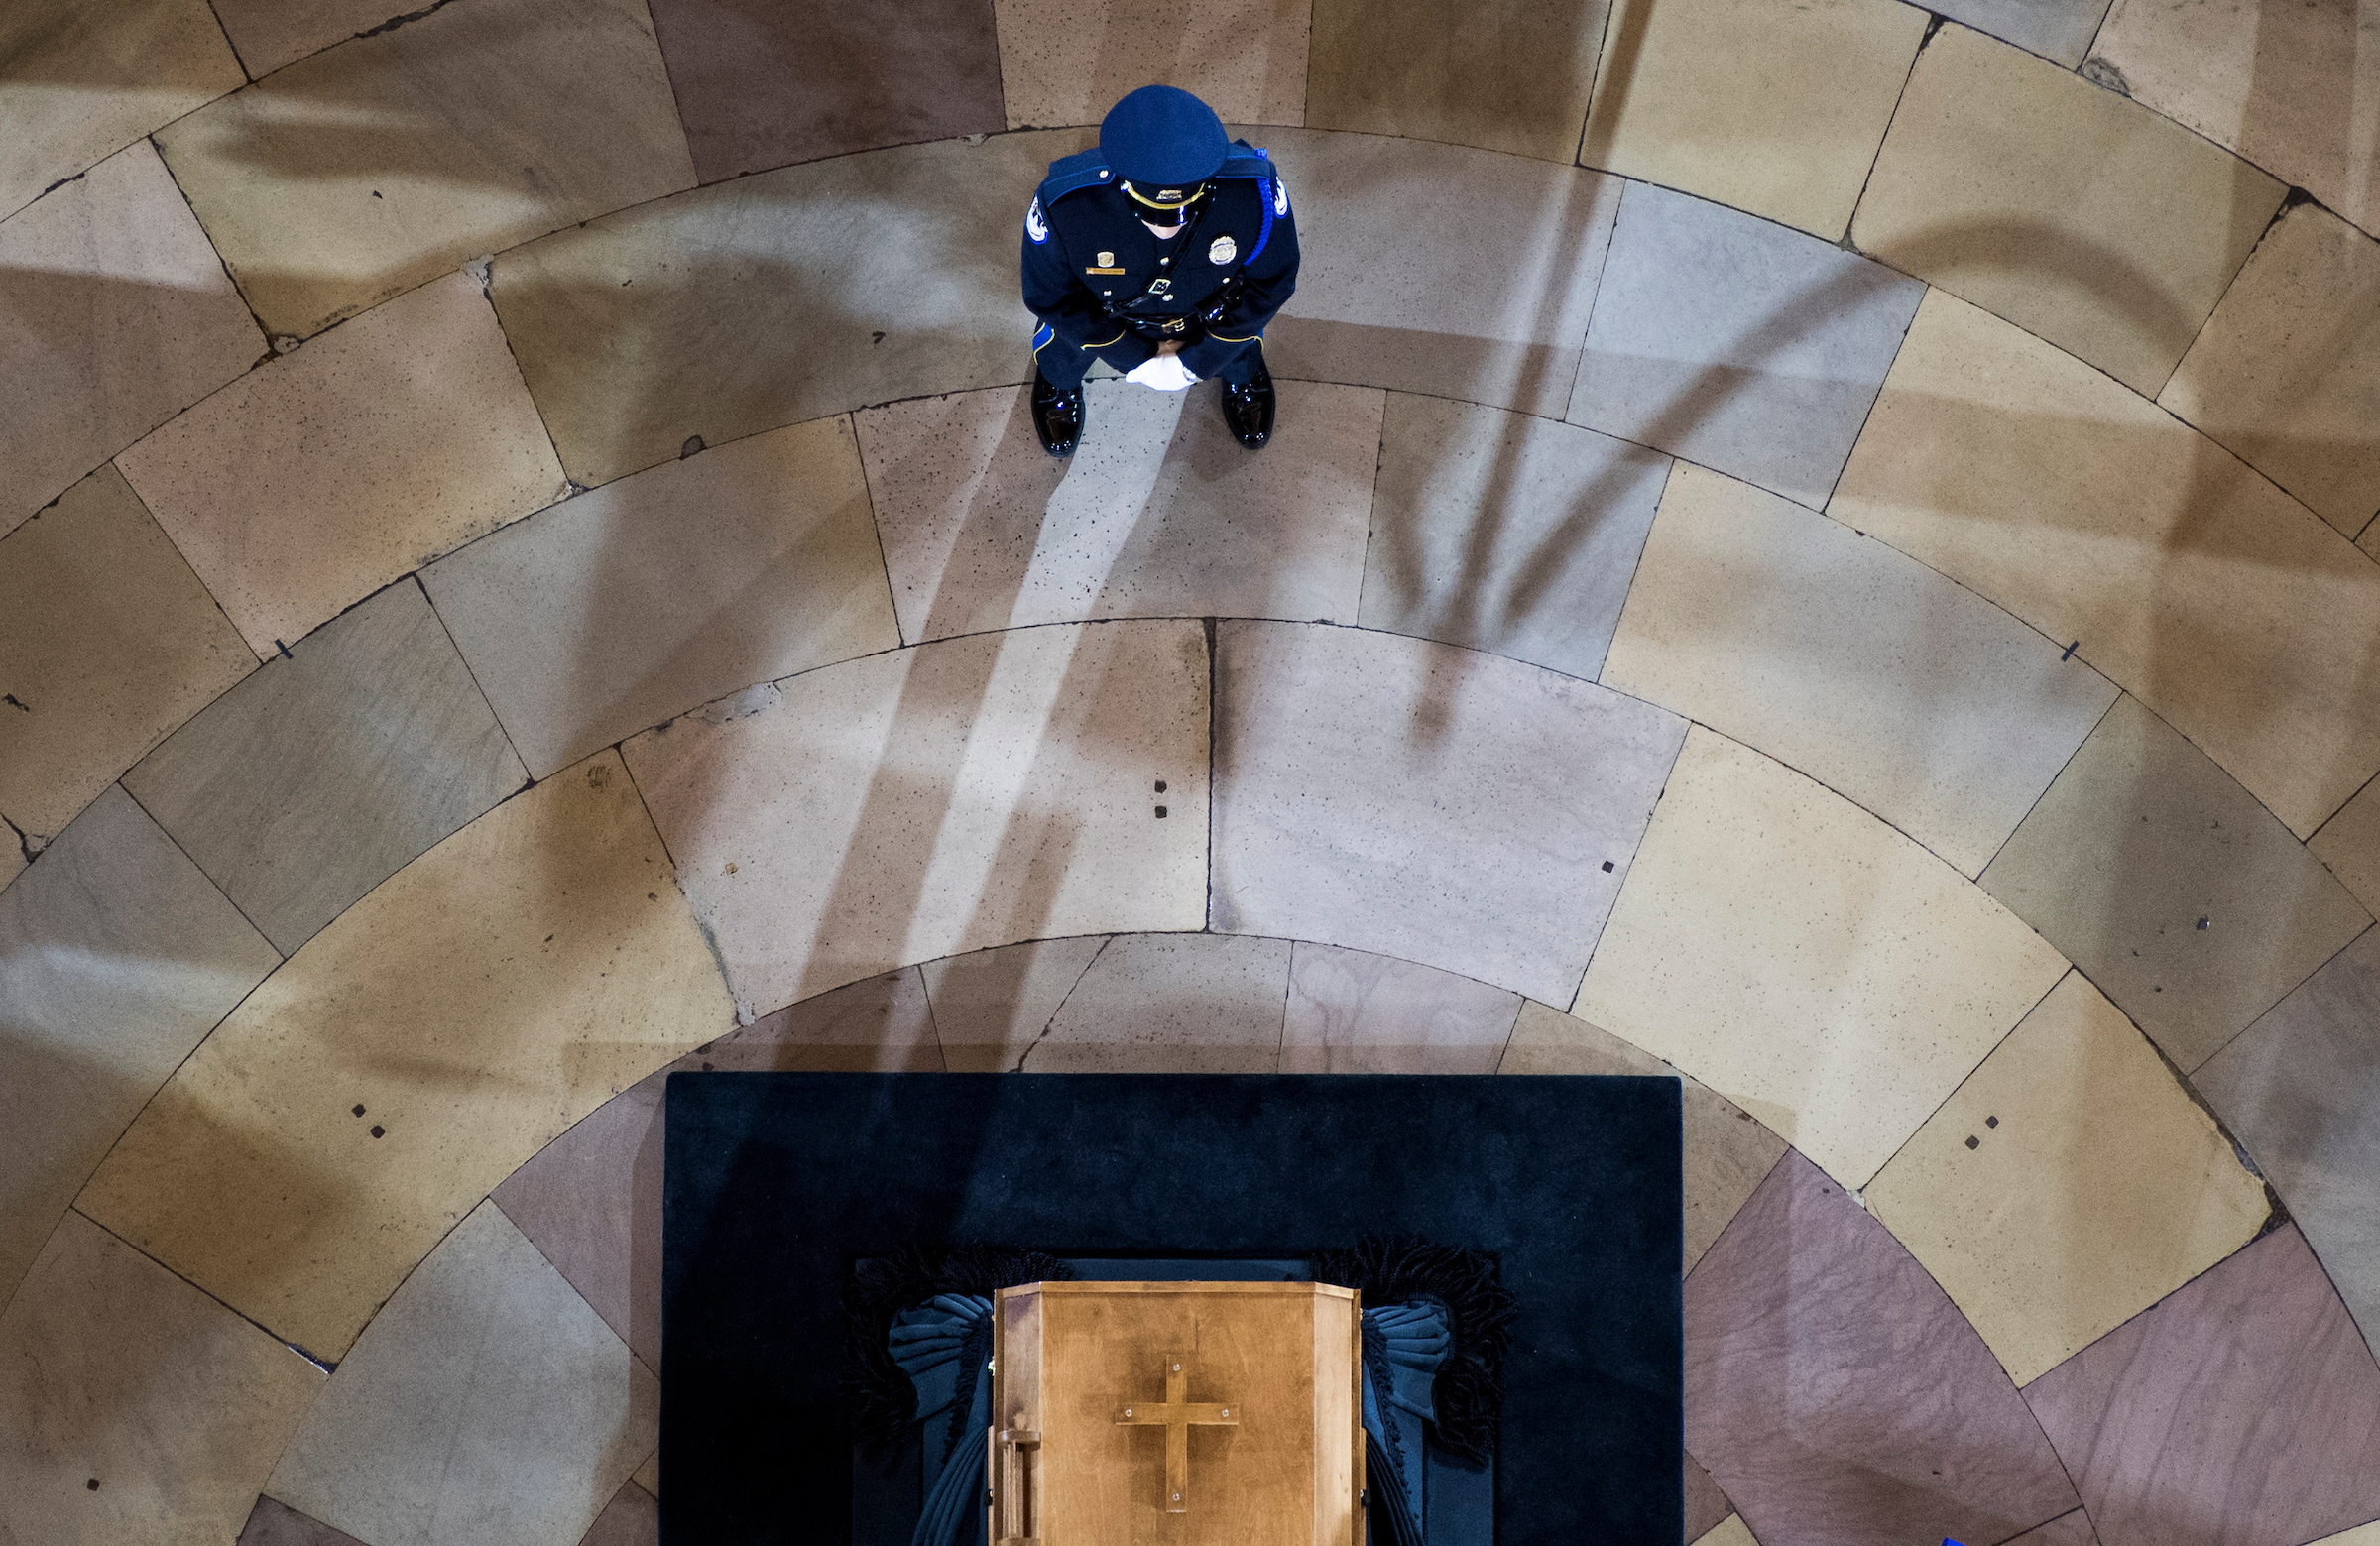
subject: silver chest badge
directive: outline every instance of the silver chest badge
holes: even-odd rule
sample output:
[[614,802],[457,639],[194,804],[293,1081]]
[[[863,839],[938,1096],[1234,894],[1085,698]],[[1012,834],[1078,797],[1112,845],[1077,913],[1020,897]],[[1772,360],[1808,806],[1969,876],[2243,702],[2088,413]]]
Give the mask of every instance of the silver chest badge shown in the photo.
[[1227,234],[1215,239],[1208,250],[1211,263],[1218,265],[1228,264],[1234,260],[1238,251],[1235,239]]

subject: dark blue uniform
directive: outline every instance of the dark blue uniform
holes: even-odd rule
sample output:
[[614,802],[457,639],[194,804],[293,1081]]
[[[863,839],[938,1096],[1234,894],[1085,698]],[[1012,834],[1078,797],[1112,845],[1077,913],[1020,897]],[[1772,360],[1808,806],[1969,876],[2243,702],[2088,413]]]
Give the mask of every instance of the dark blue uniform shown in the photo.
[[1042,321],[1032,340],[1040,375],[1061,392],[1076,389],[1095,357],[1127,372],[1151,359],[1166,338],[1182,340],[1181,362],[1193,375],[1245,386],[1261,367],[1258,345],[1263,329],[1294,291],[1300,255],[1287,190],[1265,154],[1238,141],[1203,196],[1175,211],[1186,224],[1176,237],[1160,241],[1143,221],[1165,215],[1130,198],[1096,149],[1054,163],[1027,214],[1022,252],[1023,298]]

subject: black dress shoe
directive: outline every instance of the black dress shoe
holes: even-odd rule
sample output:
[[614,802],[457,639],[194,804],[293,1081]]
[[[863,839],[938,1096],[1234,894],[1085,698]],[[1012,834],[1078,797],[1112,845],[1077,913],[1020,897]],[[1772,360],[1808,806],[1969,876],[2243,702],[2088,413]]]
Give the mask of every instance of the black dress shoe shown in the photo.
[[1084,420],[1084,401],[1081,388],[1061,392],[1036,372],[1031,397],[1032,419],[1041,445],[1053,457],[1065,458],[1075,452],[1081,436]]
[[1274,426],[1276,402],[1274,386],[1267,370],[1259,362],[1253,379],[1246,385],[1222,384],[1222,414],[1230,430],[1244,447],[1254,450],[1266,444]]

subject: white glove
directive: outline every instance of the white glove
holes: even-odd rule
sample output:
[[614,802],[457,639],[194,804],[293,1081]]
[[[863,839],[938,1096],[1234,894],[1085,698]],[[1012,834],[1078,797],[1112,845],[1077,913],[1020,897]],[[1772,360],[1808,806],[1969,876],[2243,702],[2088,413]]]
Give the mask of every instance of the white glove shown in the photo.
[[1199,379],[1186,369],[1177,355],[1163,355],[1151,359],[1128,373],[1124,379],[1160,391],[1180,391],[1195,383]]

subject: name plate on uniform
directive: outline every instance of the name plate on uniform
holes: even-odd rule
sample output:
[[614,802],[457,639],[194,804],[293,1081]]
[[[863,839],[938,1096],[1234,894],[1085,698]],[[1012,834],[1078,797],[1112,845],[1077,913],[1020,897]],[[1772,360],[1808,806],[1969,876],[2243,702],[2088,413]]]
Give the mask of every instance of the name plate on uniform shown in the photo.
[[1362,1546],[1361,1318],[1355,1290],[1310,1282],[1041,1282],[999,1292],[995,1327],[989,1540],[996,1546]]

